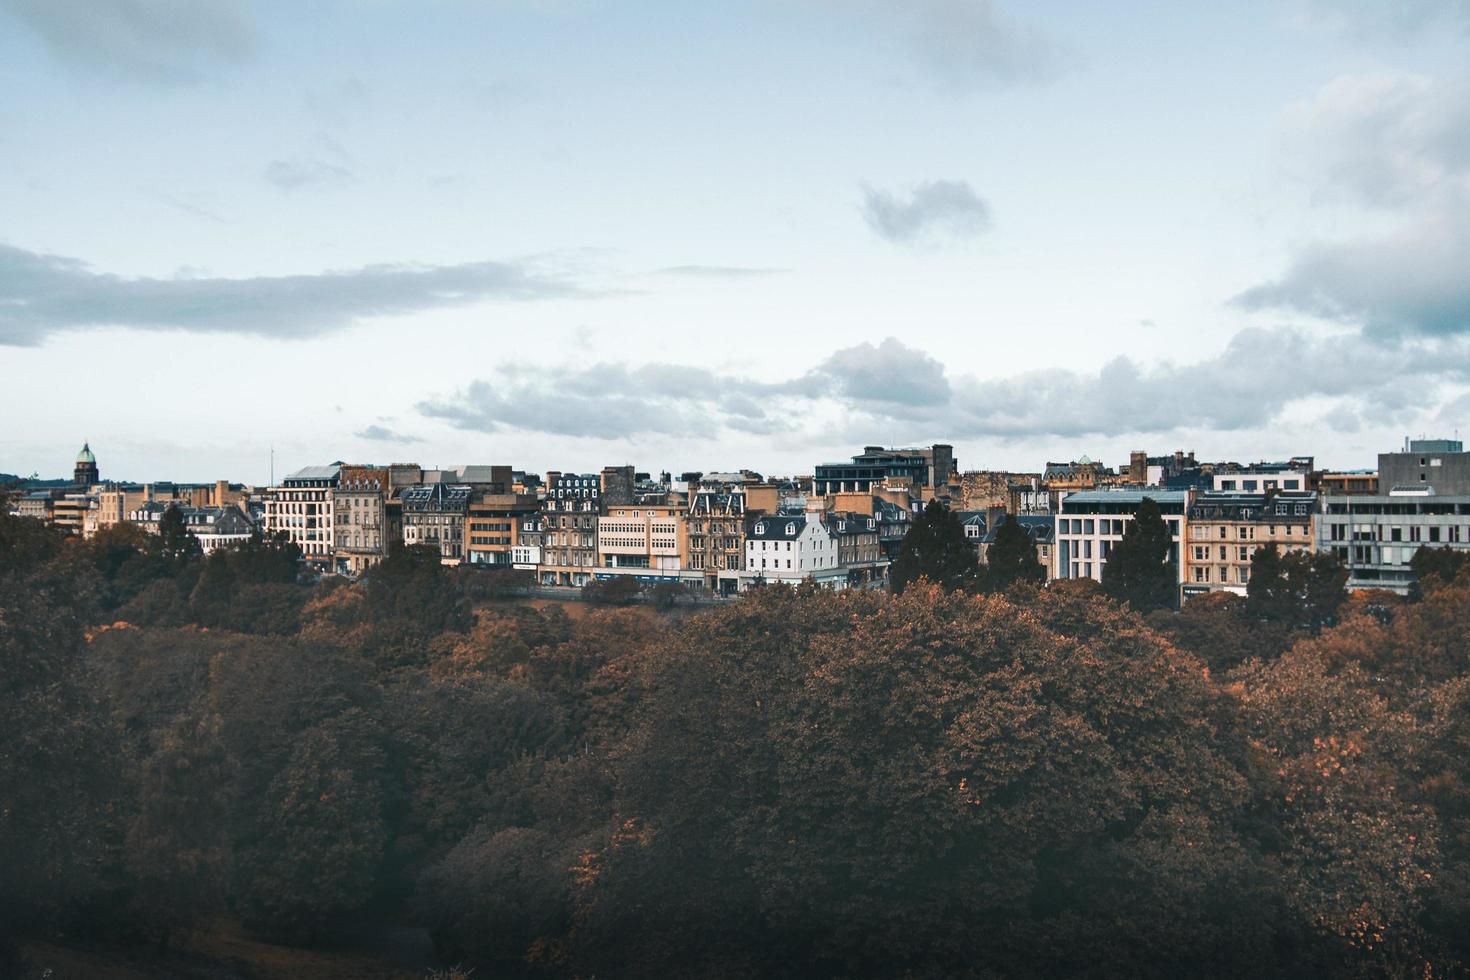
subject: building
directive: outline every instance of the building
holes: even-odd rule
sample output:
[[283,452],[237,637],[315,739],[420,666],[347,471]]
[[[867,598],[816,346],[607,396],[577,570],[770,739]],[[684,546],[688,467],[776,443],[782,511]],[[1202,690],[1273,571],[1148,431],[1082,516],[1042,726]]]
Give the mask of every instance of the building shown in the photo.
[[1379,487],[1378,474],[1376,470],[1347,470],[1343,471],[1324,471],[1313,474],[1313,487],[1323,495],[1340,495],[1377,494]]
[[1470,453],[1464,452],[1462,443],[1457,440],[1408,440],[1402,452],[1379,454],[1378,474],[1380,491],[1385,489],[1389,492],[1424,489],[1437,496],[1470,496]]
[[402,511],[403,541],[406,546],[427,546],[438,550],[442,564],[456,565],[465,559],[465,527],[474,490],[470,485],[436,482],[406,487],[398,494]]
[[691,494],[686,519],[688,565],[690,570],[702,572],[703,587],[712,593],[727,595],[738,591],[740,578],[745,562],[745,521],[748,499],[742,485],[702,485]]
[[[540,502],[535,494],[508,492],[488,492],[471,499],[468,512],[465,551],[466,562],[474,566],[508,570],[518,566],[534,565],[540,559],[523,551],[518,555],[521,528],[526,521],[536,522],[540,515]],[[535,546],[539,553],[539,539]]]
[[74,468],[73,483],[84,490],[101,482],[97,461],[87,442],[77,456]]
[[598,561],[595,578],[631,577],[643,582],[676,581],[704,587],[705,577],[703,570],[689,569],[687,561],[687,515],[683,503],[661,504],[635,503],[631,505],[606,505],[598,523],[596,534]]
[[178,509],[186,531],[199,541],[202,551],[207,555],[219,548],[248,542],[257,528],[245,512],[236,506],[216,507],[195,507],[172,500],[150,500],[142,502],[127,514],[126,520],[149,534],[158,534],[163,516],[171,508]]
[[1381,588],[1407,594],[1415,579],[1410,564],[1418,549],[1425,546],[1470,549],[1470,457],[1458,440],[1408,440],[1403,451],[1378,455],[1379,492],[1375,494],[1325,494],[1317,521],[1316,548],[1336,556],[1349,568],[1348,588]]
[[820,512],[809,512],[801,514],[754,515],[747,517],[746,548],[746,573],[742,580],[742,589],[772,583],[797,584],[808,579],[828,588],[842,589],[847,587],[848,574],[840,564],[837,538],[820,518]]
[[1245,595],[1248,587],[1251,562],[1257,548],[1274,543],[1282,553],[1313,551],[1317,493],[1307,490],[1284,490],[1272,493],[1210,492],[1198,494],[1190,506],[1186,543],[1183,594],[1187,596],[1213,591],[1230,591]]
[[956,475],[957,463],[953,455],[953,447],[946,444],[936,444],[927,448],[887,449],[875,446],[865,447],[864,452],[851,458],[851,462],[817,464],[813,478],[813,492],[818,496],[847,492],[868,492],[881,485],[905,483],[915,487],[940,488],[947,486]]
[[1077,491],[1063,497],[1055,520],[1055,544],[1050,578],[1091,578],[1099,582],[1110,551],[1122,537],[1144,498],[1153,498],[1171,531],[1171,557],[1182,585],[1183,566],[1179,558],[1191,493],[1185,490],[1119,488]]
[[1243,467],[1223,469],[1217,467],[1211,475],[1211,488],[1217,492],[1233,492],[1245,494],[1267,493],[1275,491],[1304,491],[1310,489],[1313,464],[1313,457],[1297,457],[1289,461],[1281,462],[1260,462]]
[[283,533],[300,548],[306,561],[326,568],[332,563],[334,550],[334,519],[333,494],[343,464],[339,461],[327,465],[306,467],[285,477],[280,486],[268,488],[265,497],[265,530],[268,536]]
[[860,588],[881,585],[887,581],[889,562],[883,552],[877,519],[869,514],[846,512],[827,512],[824,522],[829,532],[837,542],[838,564],[847,573],[847,586]]
[[546,475],[546,492],[541,502],[542,514],[539,532],[531,532],[539,537],[541,560],[538,572],[541,585],[581,587],[591,580],[598,563],[597,535],[601,504],[601,479],[599,474],[572,474],[550,471]]
[[392,547],[402,540],[402,506],[398,495],[402,489],[420,483],[422,470],[414,464],[395,464],[388,467],[360,466],[344,466],[340,469],[338,483],[332,490],[334,529],[334,570],[339,574],[351,576],[361,575],[386,557]]

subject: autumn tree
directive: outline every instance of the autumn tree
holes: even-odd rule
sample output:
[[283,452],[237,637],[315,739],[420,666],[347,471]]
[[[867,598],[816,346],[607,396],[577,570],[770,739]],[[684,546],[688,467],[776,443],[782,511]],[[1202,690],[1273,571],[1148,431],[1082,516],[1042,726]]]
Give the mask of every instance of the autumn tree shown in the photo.
[[893,591],[900,593],[912,583],[922,578],[951,591],[976,587],[980,580],[982,571],[974,544],[966,537],[963,524],[951,510],[937,500],[931,500],[922,513],[914,519],[900,546],[900,552],[890,568],[890,579]]
[[1153,497],[1144,497],[1120,541],[1113,546],[1103,567],[1102,584],[1104,591],[1117,600],[1128,603],[1136,612],[1145,613],[1155,609],[1176,607],[1178,594],[1177,560],[1174,555],[1170,528]]

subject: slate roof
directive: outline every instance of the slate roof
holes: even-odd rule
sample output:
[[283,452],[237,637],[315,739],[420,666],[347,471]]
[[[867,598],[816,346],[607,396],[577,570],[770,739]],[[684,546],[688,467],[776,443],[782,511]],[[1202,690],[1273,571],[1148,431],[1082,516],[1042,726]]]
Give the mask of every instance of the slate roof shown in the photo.
[[983,539],[985,543],[993,543],[1001,525],[1015,520],[1027,532],[1033,543],[1050,543],[1054,537],[1055,525],[1052,515],[1007,515],[996,523],[995,527],[987,530]]
[[747,538],[753,540],[767,540],[786,541],[798,539],[805,530],[807,517],[803,515],[784,515],[752,517],[747,519]]

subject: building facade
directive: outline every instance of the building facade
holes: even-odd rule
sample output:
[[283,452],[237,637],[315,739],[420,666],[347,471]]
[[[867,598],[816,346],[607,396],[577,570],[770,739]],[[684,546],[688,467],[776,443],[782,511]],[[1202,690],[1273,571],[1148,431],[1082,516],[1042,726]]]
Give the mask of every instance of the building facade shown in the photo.
[[336,462],[328,465],[306,467],[287,476],[280,486],[268,488],[265,495],[265,530],[268,535],[283,533],[300,548],[306,561],[319,566],[331,566],[334,550],[334,518],[333,495],[343,463]]
[[407,487],[399,495],[402,511],[403,541],[406,546],[427,546],[437,549],[442,564],[458,565],[465,556],[465,527],[470,505],[474,492],[472,487],[462,484],[449,484],[440,482]]
[[1298,490],[1269,493],[1206,492],[1196,496],[1190,507],[1186,542],[1183,592],[1185,596],[1214,591],[1230,591],[1245,595],[1248,588],[1251,562],[1258,548],[1274,543],[1282,553],[1313,551],[1317,496],[1314,492]]
[[1055,540],[1051,579],[1090,578],[1100,581],[1110,552],[1121,539],[1145,497],[1152,498],[1158,506],[1171,533],[1171,556],[1179,583],[1183,583],[1183,567],[1180,554],[1191,495],[1189,491],[1142,489],[1106,489],[1073,492],[1062,498],[1059,511],[1055,518]]

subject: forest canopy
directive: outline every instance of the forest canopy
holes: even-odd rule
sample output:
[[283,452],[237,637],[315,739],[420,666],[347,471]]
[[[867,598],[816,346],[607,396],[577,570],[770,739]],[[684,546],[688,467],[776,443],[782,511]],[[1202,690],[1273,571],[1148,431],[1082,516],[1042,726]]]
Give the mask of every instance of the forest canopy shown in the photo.
[[487,597],[477,582],[409,551],[358,582],[297,583],[288,547],[263,539],[207,558],[120,531],[86,542],[62,540],[36,521],[0,516],[0,937],[9,953],[36,935],[161,944],[225,915],[276,941],[320,945],[361,921],[422,924],[447,959],[481,967],[488,977],[1225,975],[1455,975],[1470,962],[1470,578],[1438,567],[1412,602],[1376,593],[1326,600],[1290,576],[1250,597],[1212,595],[1145,614],[1087,582],[950,592],[917,577],[900,594],[769,587],[710,610],[543,605]]

